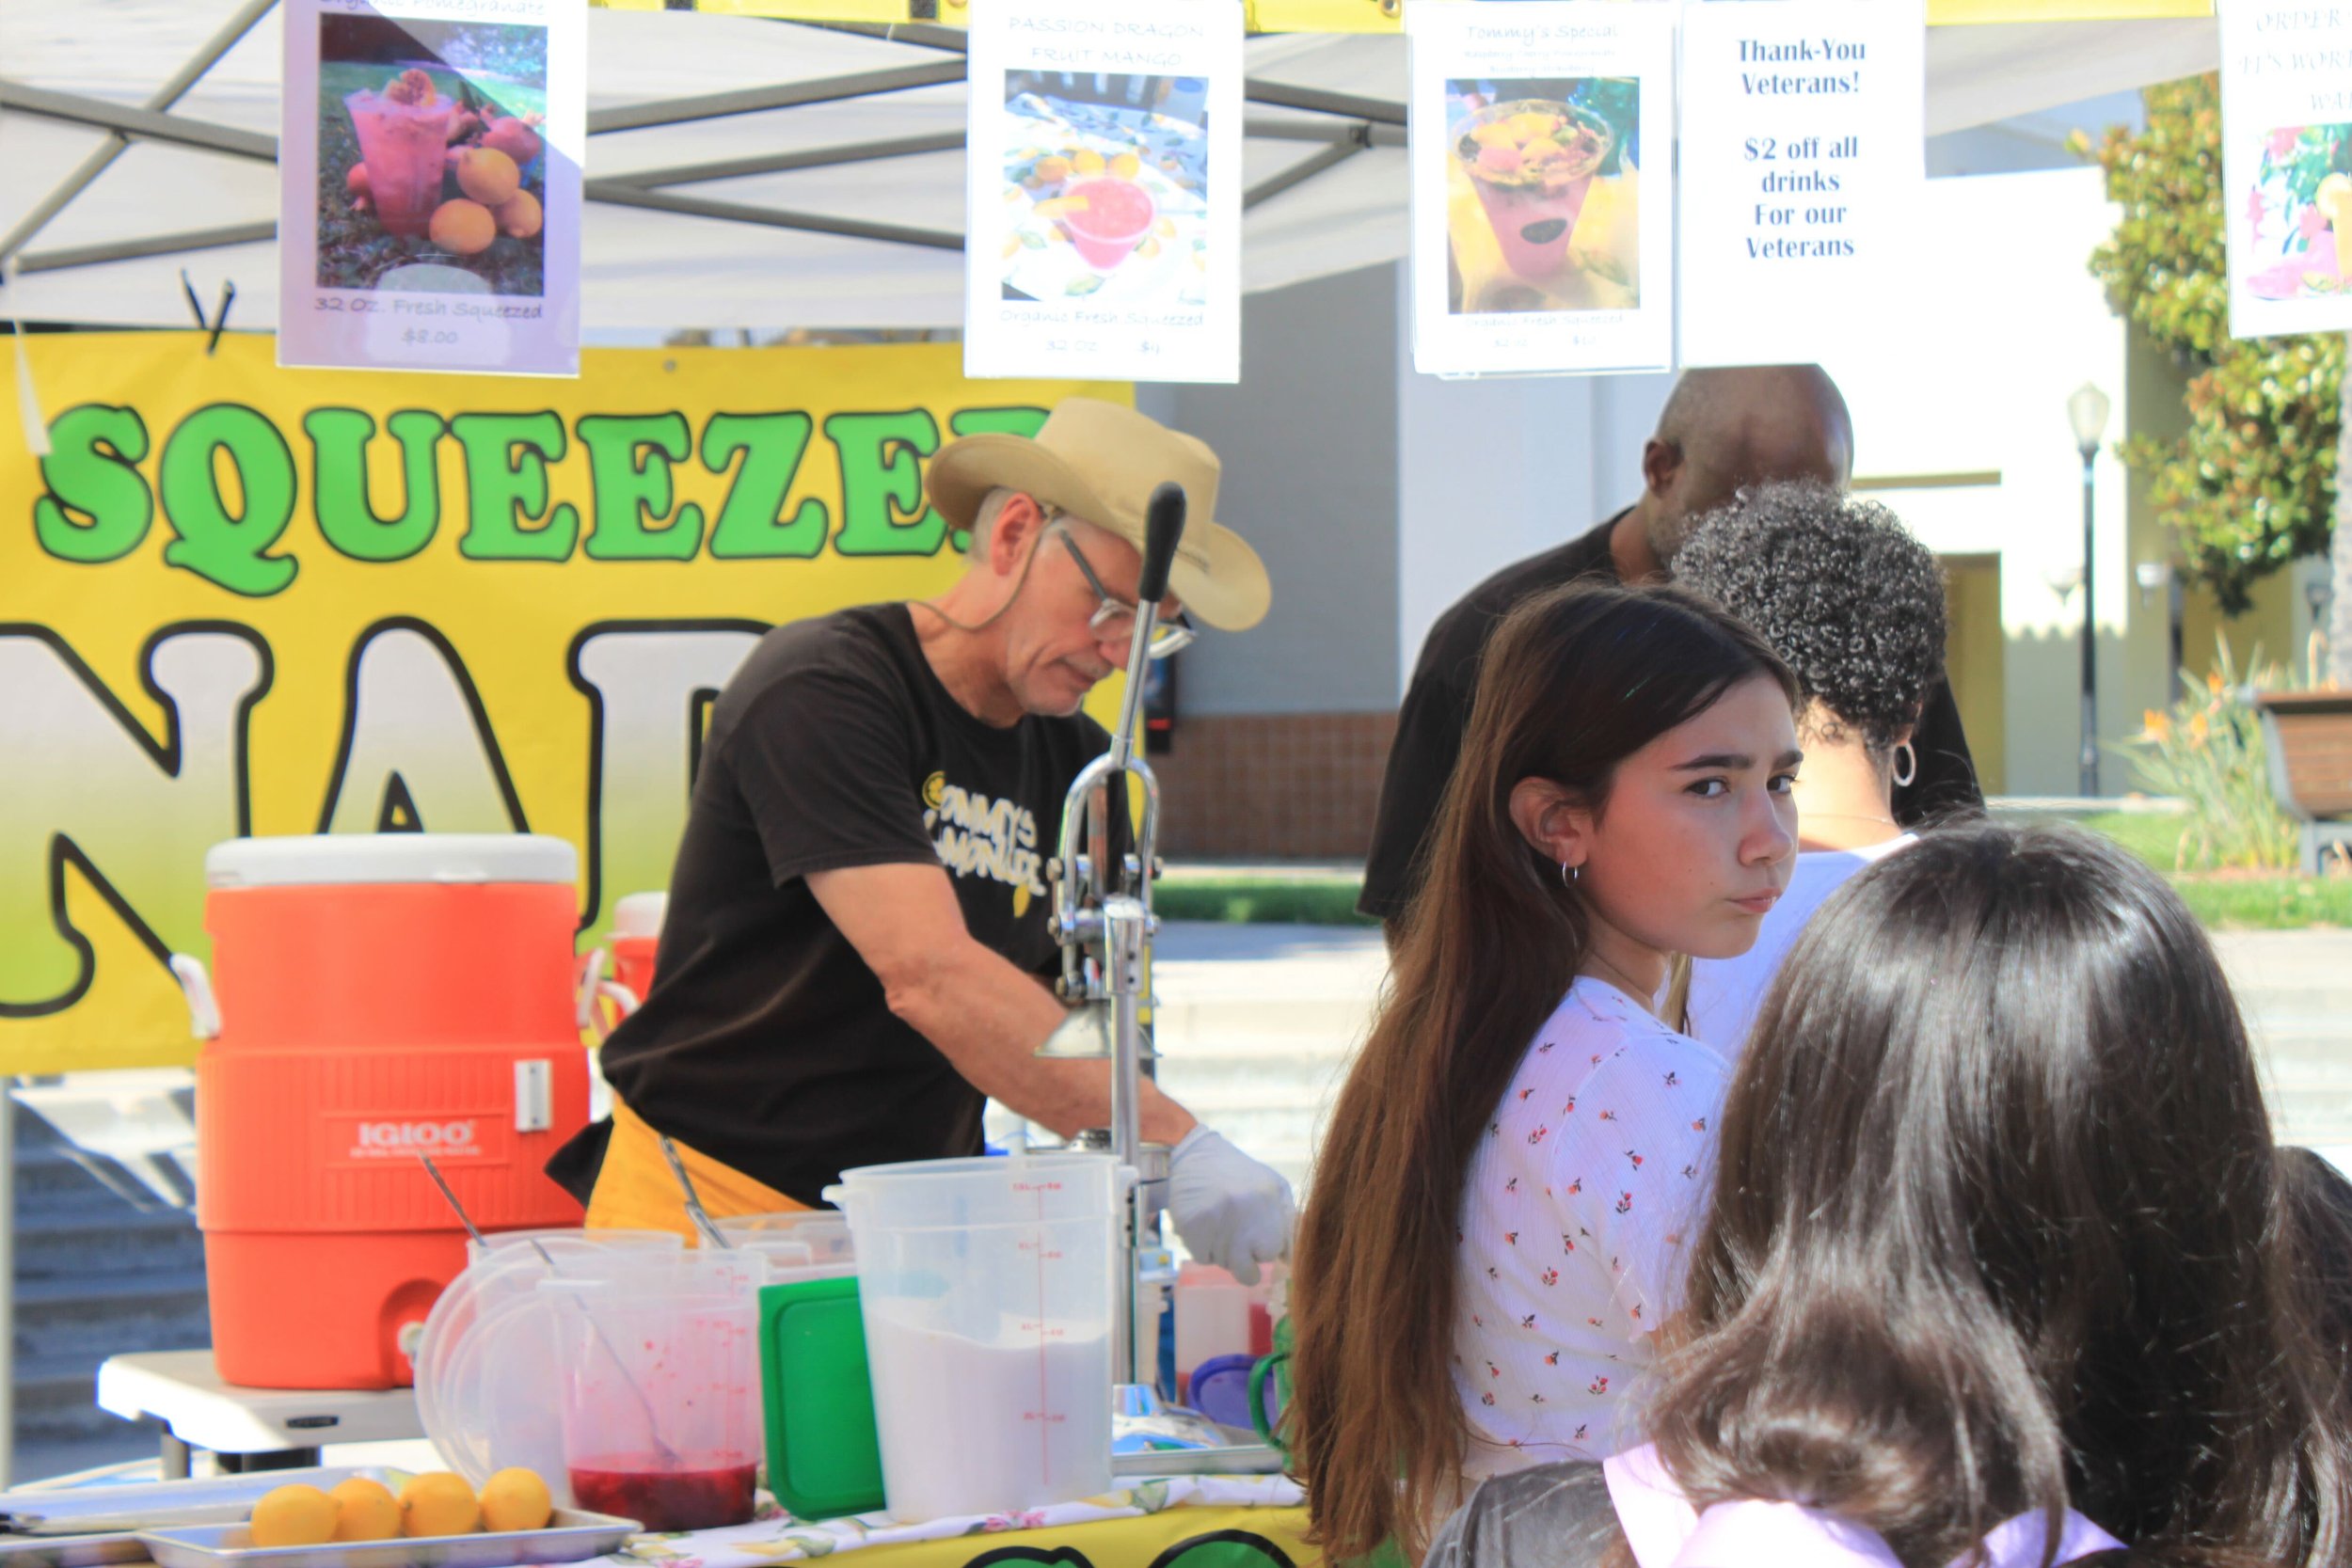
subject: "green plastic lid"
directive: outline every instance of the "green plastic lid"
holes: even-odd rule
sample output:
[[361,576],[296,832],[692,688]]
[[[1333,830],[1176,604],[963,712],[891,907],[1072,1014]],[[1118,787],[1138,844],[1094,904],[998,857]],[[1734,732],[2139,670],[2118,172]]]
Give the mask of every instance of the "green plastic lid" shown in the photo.
[[759,1291],[761,1355],[771,1489],[795,1517],[812,1520],[874,1512],[885,1506],[885,1495],[856,1279],[836,1278],[766,1286]]

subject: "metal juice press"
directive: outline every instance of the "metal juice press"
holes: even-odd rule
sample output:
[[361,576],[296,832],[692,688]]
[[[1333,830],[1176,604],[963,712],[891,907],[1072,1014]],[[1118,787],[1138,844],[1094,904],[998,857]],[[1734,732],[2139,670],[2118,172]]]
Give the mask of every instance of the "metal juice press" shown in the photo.
[[[1136,1303],[1142,1291],[1164,1291],[1173,1278],[1160,1231],[1170,1165],[1167,1147],[1143,1144],[1139,1125],[1141,1086],[1154,1054],[1144,1015],[1153,1003],[1149,991],[1159,800],[1157,778],[1134,745],[1146,684],[1143,678],[1188,503],[1182,486],[1163,483],[1151,496],[1124,694],[1108,751],[1083,768],[1067,792],[1057,854],[1046,869],[1054,890],[1053,927],[1062,951],[1062,974],[1055,989],[1071,1012],[1037,1053],[1042,1056],[1111,1062],[1111,1127],[1080,1132],[1076,1146],[1105,1149],[1137,1175],[1125,1201],[1117,1250],[1118,1286],[1112,1328],[1115,1414],[1128,1420],[1160,1416],[1151,1349],[1138,1342]],[[1261,1444],[1117,1455],[1113,1468],[1122,1473],[1247,1472],[1280,1469],[1279,1453]],[[1130,788],[1139,798],[1140,813],[1130,816]]]

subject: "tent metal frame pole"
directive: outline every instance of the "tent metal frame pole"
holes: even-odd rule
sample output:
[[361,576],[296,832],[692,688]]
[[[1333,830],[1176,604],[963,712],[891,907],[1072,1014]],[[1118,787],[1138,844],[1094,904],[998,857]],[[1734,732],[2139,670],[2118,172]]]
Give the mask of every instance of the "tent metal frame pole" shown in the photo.
[[1241,205],[1245,212],[1339,165],[1368,146],[1369,141],[1352,138],[1339,141],[1249,187],[1243,195]]
[[[67,205],[85,191],[129,147],[132,138],[117,131],[96,149],[45,198],[0,240],[0,264],[15,254]],[[246,4],[219,28],[142,106],[157,113],[167,111],[274,8],[278,0],[246,0]]]
[[[277,163],[279,146],[273,136],[166,112],[274,7],[277,0],[248,0],[139,108],[0,79],[0,108],[101,129],[108,138],[0,244],[4,262],[93,182],[133,141],[148,140],[262,162]],[[665,187],[955,150],[963,145],[962,134],[945,132],[755,157],[672,166],[584,182],[586,200],[707,219],[936,249],[962,249],[965,236],[948,231],[677,195]],[[952,84],[966,78],[965,36],[956,29],[918,24],[890,27],[839,23],[816,26],[934,49],[957,58],[800,83],[614,107],[589,115],[590,135],[655,128]],[[1326,144],[1322,149],[1243,193],[1248,211],[1373,147],[1403,145],[1404,110],[1375,100],[1249,78],[1244,97],[1255,104],[1345,118],[1353,123],[1329,127],[1259,116],[1245,119],[1245,137]],[[24,254],[16,259],[20,272],[37,273],[271,241],[278,234],[275,221],[261,221]]]
[[586,198],[609,204],[807,232],[959,251],[965,247],[962,233],[750,206],[644,188],[617,180],[592,180],[585,183]]
[[635,171],[608,178],[616,182],[645,189],[725,179],[840,166],[895,157],[962,150],[966,136],[961,130],[914,136],[839,145],[825,148]]
[[250,223],[25,253],[17,260],[16,270],[24,275],[249,244],[274,241],[278,230],[274,219]]
[[952,84],[965,80],[965,63],[959,60],[919,64],[805,82],[612,107],[589,112],[589,135],[652,128]]
[[1337,127],[1329,124],[1280,119],[1263,116],[1246,117],[1243,131],[1244,139],[1302,141],[1333,144],[1351,140],[1358,148],[1404,147],[1407,138],[1402,127],[1361,120]]
[[819,30],[862,36],[880,40],[931,49],[946,53],[963,54],[968,52],[968,35],[963,29],[930,24],[892,24],[802,21],[794,24]]
[[1282,107],[1400,126],[1406,124],[1404,105],[1359,96],[1247,77],[1244,88],[1245,101],[1271,107]]
[[108,103],[95,98],[36,87],[0,78],[0,109],[102,129],[123,135],[273,164],[278,158],[277,137],[229,126]]

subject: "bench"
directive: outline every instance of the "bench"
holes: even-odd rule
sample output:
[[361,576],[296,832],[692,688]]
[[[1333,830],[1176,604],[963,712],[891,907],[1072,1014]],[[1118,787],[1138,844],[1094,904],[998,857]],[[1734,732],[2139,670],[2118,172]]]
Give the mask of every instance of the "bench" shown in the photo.
[[2310,691],[2306,692],[2258,692],[2253,695],[2264,734],[2272,792],[2283,810],[2300,823],[2301,870],[2316,876],[2329,851],[2352,862],[2352,691]]

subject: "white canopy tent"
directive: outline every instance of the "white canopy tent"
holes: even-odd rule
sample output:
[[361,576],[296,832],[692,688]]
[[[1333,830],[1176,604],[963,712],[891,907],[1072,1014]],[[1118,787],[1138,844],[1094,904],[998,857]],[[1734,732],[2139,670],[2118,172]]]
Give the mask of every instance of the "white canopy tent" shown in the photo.
[[[585,325],[596,329],[948,326],[961,320],[964,87],[961,32],[924,25],[875,34],[711,14],[595,10],[590,13],[590,146],[582,273]],[[0,251],[18,270],[0,309],[28,321],[162,325],[191,324],[183,267],[207,308],[232,282],[236,328],[276,324],[279,35],[271,0],[0,0]],[[1245,150],[1244,288],[1258,292],[1405,255],[1404,39],[1295,35],[1251,39]],[[1937,26],[1928,39],[1928,130],[1933,135],[2215,68],[2216,24],[2209,19]]]

